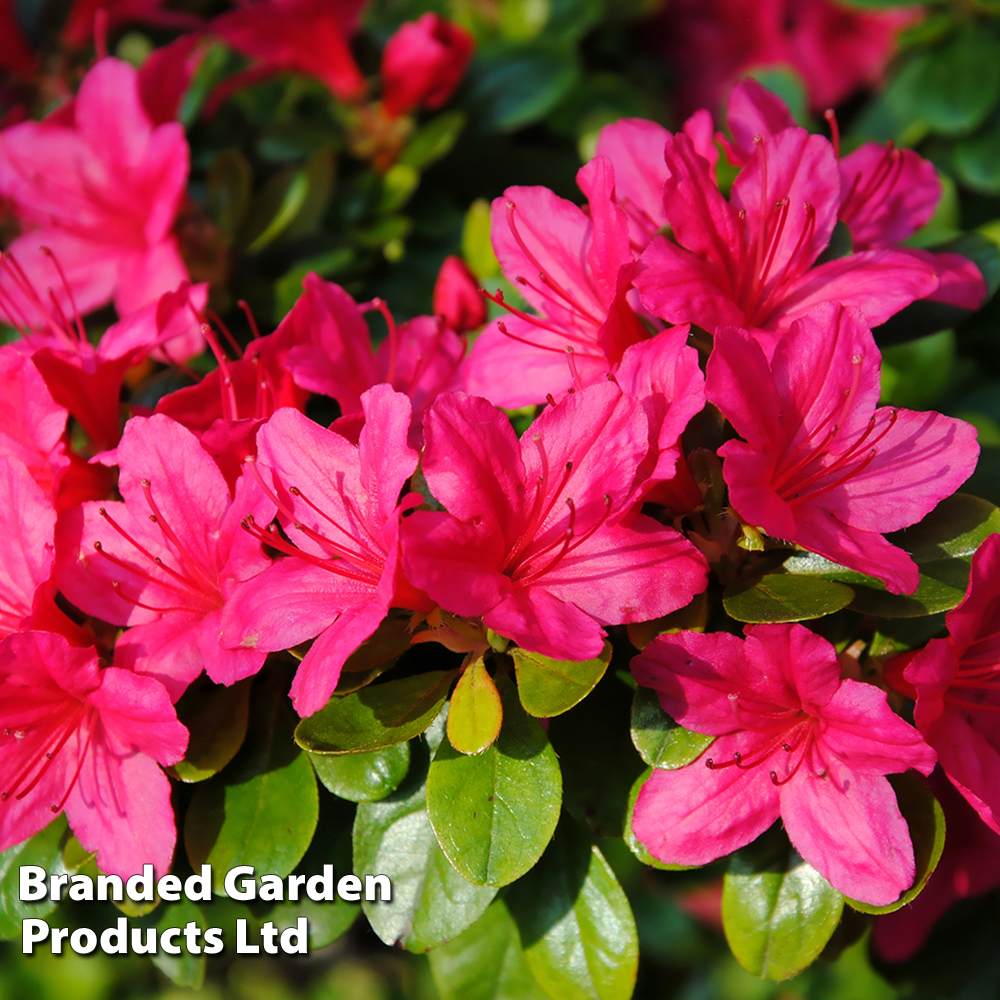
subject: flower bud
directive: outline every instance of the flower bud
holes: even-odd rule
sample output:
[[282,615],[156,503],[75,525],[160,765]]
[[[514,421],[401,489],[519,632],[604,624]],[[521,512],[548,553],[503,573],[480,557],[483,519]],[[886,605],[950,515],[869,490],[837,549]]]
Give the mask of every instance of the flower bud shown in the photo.
[[446,325],[459,334],[481,327],[487,320],[486,305],[479,291],[479,285],[474,275],[464,261],[454,256],[448,256],[443,263],[436,280],[433,296],[433,313],[444,318]]

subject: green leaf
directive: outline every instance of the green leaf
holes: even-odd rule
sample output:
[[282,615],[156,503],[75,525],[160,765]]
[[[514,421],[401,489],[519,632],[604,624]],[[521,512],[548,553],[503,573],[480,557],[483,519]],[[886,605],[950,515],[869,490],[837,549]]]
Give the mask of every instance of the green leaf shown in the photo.
[[422,171],[449,153],[466,123],[466,117],[462,112],[453,110],[440,114],[414,133],[396,162],[418,171]]
[[193,783],[205,780],[219,771],[231,761],[241,746],[245,737],[248,723],[251,680],[249,678],[229,687],[197,682],[185,692],[177,706],[178,718],[188,728],[190,736],[185,758],[169,768],[168,772],[183,782]]
[[679,725],[663,710],[656,692],[648,688],[638,687],[634,693],[631,714],[631,731],[632,741],[645,763],[654,768],[670,770],[685,766],[695,760],[713,741],[714,737],[692,732]]
[[442,1000],[551,1000],[534,978],[525,960],[517,927],[503,900],[495,900],[480,919],[458,937],[430,952],[430,964],[434,981]]
[[370,752],[336,756],[309,753],[309,759],[319,779],[330,792],[346,800],[355,802],[374,801],[384,798],[395,790],[406,776],[410,762],[410,751],[408,741]]
[[515,663],[520,701],[526,711],[535,717],[551,717],[559,715],[576,705],[594,688],[604,675],[612,654],[611,644],[606,642],[600,656],[586,661],[561,661],[519,648],[508,650]]
[[959,179],[967,187],[982,194],[991,195],[1000,194],[1000,120],[994,115],[990,122],[974,134],[956,142],[952,149],[952,161]]
[[526,960],[536,979],[549,995],[564,1000],[629,1000],[635,986],[638,964],[638,939],[634,920],[627,900],[608,863],[586,833],[573,822],[564,820],[539,864],[509,889],[506,901],[519,929]]
[[[20,866],[36,865],[45,869],[48,874],[64,874],[77,869],[64,861],[63,850],[68,838],[68,830],[65,815],[61,814],[41,831],[22,843],[0,852],[0,940],[13,940],[21,936],[22,921],[27,918],[44,918],[54,910],[58,904],[49,900],[47,892],[45,898],[36,902],[22,902],[19,897],[19,886]],[[85,855],[80,862],[87,860]]]
[[495,742],[500,732],[503,714],[501,700],[495,684],[486,667],[481,655],[472,660],[462,674],[452,694],[447,720],[447,734],[452,746],[464,754],[479,754]]
[[284,877],[294,869],[310,844],[317,824],[319,807],[315,775],[308,759],[292,742],[293,716],[278,682],[281,677],[267,677],[255,690],[255,702],[251,711],[251,724],[245,746],[223,773],[198,786],[187,810],[184,838],[189,860],[195,869],[206,862],[213,866],[216,893],[221,895],[224,875],[236,865],[253,865],[259,873],[271,873]]
[[296,729],[295,738],[301,747],[314,753],[343,754],[373,751],[406,741],[423,732],[437,716],[447,697],[455,671],[433,671],[369,686],[352,694],[336,696],[319,712],[301,721]]
[[[183,936],[175,942],[181,947],[181,955],[171,955],[159,949],[151,958],[153,964],[176,985],[184,988],[200,990],[204,982],[206,967],[206,955],[189,953],[184,943]],[[203,932],[208,925],[200,908],[193,901],[183,898],[179,902],[168,904],[162,911],[156,925],[157,933],[171,927],[179,927],[183,930],[188,923],[194,922]]]
[[636,802],[644,784],[654,772],[654,768],[648,766],[634,781],[630,790],[623,836],[626,844],[635,857],[645,864],[660,870],[677,871],[690,870],[693,866],[687,866],[663,863],[652,855],[644,843],[639,840],[635,835],[632,828],[632,821]]
[[838,925],[844,905],[844,897],[791,848],[782,834],[774,829],[734,855],[724,880],[722,913],[725,935],[735,957],[746,970],[762,978],[780,981],[793,977],[817,958]]
[[935,334],[886,347],[883,351],[881,403],[915,409],[926,409],[938,404],[948,389],[954,368],[956,348],[954,331],[944,330]]
[[498,261],[493,250],[490,237],[491,227],[490,204],[484,199],[476,199],[469,207],[464,220],[461,246],[462,254],[470,268],[481,281],[499,274],[500,270]]
[[379,802],[362,803],[358,808],[354,823],[354,869],[358,872],[377,872],[389,876],[393,890],[392,902],[363,902],[364,910],[375,933],[388,945],[399,943],[411,951],[425,952],[454,938],[479,919],[496,895],[495,887],[471,884],[455,870],[438,845],[426,808],[426,786],[429,754],[425,742],[419,741],[412,771],[405,782],[394,794]]
[[244,226],[246,234],[243,241],[248,253],[255,254],[266,248],[282,235],[296,217],[306,201],[309,191],[309,177],[303,169],[295,170],[286,167],[269,179],[253,202]]
[[527,872],[542,855],[557,824],[561,804],[562,784],[558,760],[540,724],[523,712],[512,684],[504,683],[502,695],[504,721],[499,738],[485,753],[474,757],[461,754],[446,739],[439,747],[430,768],[427,792],[427,809],[436,837],[448,859],[465,878],[478,885],[503,886]]
[[828,580],[776,573],[764,576],[750,587],[742,590],[733,585],[726,589],[723,601],[726,612],[737,621],[752,623],[797,622],[814,619],[836,612],[850,604],[855,595],[849,587]]
[[970,19],[944,48],[931,54],[922,65],[922,71],[914,83],[914,99],[923,117],[933,129],[947,135],[966,134],[983,122],[1000,96],[1000,47],[990,31],[984,30]]
[[888,779],[896,792],[899,807],[908,825],[914,849],[916,872],[913,885],[893,903],[883,906],[876,906],[846,898],[848,905],[854,909],[869,914],[880,914],[891,913],[912,901],[923,889],[939,863],[945,845],[946,829],[945,816],[942,807],[934,795],[912,771],[897,775],[889,775]]

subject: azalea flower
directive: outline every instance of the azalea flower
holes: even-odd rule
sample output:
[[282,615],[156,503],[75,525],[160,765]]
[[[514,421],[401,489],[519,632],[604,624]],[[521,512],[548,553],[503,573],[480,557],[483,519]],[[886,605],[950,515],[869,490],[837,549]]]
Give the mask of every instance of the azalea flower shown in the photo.
[[637,798],[632,824],[635,835],[661,862],[684,865],[702,865],[748,844],[781,818],[789,839],[800,855],[836,888],[853,899],[879,906],[894,902],[914,881],[915,865],[910,834],[886,775],[914,768],[928,775],[937,759],[918,732],[890,710],[883,690],[842,677],[834,646],[798,624],[746,626],[745,641],[727,633],[682,632],[657,637],[631,664],[636,681],[657,691],[661,705],[680,725],[717,738],[695,762],[675,770],[655,769]]
[[929,744],[937,750],[944,773],[992,830],[1000,833],[1000,649],[1000,535],[991,535],[984,541],[973,558],[968,589],[964,601],[946,615],[949,637],[932,640],[909,661],[903,670],[904,689],[916,698],[914,721]]
[[433,313],[444,320],[446,327],[460,334],[477,329],[487,321],[487,310],[475,276],[461,258],[449,255],[443,262],[435,283],[433,298]]
[[247,530],[282,555],[263,573],[236,589],[223,614],[223,643],[246,652],[285,650],[317,637],[300,664],[290,692],[297,711],[305,717],[323,708],[333,691],[346,658],[375,631],[391,606],[431,611],[432,606],[405,581],[399,568],[398,536],[400,515],[421,498],[412,493],[399,502],[401,489],[416,467],[417,453],[406,444],[411,418],[409,399],[383,384],[364,392],[361,402],[365,422],[356,445],[289,408],[279,409],[258,432],[257,459],[250,469],[277,508],[279,524],[292,545],[276,531],[265,530],[270,519],[247,518]]
[[965,422],[935,413],[922,413],[891,407],[877,409],[881,355],[861,314],[838,304],[826,304],[796,323],[776,347],[772,361],[748,331],[720,329],[707,367],[706,392],[745,441],[730,440],[719,449],[731,503],[744,520],[774,537],[794,543],[845,566],[881,579],[893,593],[911,593],[919,584],[919,572],[909,555],[882,536],[916,523],[969,478],[979,455],[975,429]]
[[642,514],[632,515],[633,478],[648,449],[648,426],[641,405],[606,382],[569,395],[542,413],[519,442],[506,416],[484,399],[454,393],[440,398],[425,417],[424,475],[431,492],[449,513],[418,511],[405,519],[402,529],[403,561],[408,577],[444,609],[462,616],[481,616],[485,625],[527,649],[561,659],[582,660],[598,656],[604,644],[603,625],[647,621],[682,607],[706,587],[706,561],[682,535]]
[[117,625],[131,626],[116,643],[117,664],[157,677],[176,700],[203,669],[217,683],[230,684],[261,669],[266,654],[255,650],[232,650],[221,647],[222,608],[240,583],[270,566],[255,540],[248,537],[240,523],[249,516],[266,524],[275,511],[252,477],[240,480],[233,494],[223,475],[192,433],[164,415],[129,420],[116,453],[121,472],[118,486],[125,502],[91,502],[64,514],[59,524],[57,581],[64,595],[83,611]]
[[94,648],[72,647],[63,635],[36,631],[15,633],[0,641],[0,833],[0,851],[28,839],[48,825],[62,810],[85,851],[96,851],[99,869],[125,878],[141,871],[143,864],[152,863],[157,877],[169,871],[176,836],[169,781],[159,766],[177,762],[185,752],[188,738],[163,687],[156,681],[116,667],[101,668]]
[[[20,123],[0,132],[0,195],[7,198],[24,231],[9,246],[35,288],[51,286],[60,309],[67,316],[90,311],[112,300],[123,318],[178,287],[188,277],[172,228],[188,177],[189,151],[182,127],[175,122],[154,126],[141,103],[137,70],[121,60],[106,57],[86,74],[71,110],[71,123],[61,119]],[[31,326],[45,321],[28,297],[20,295],[20,311],[12,312],[6,300],[0,308],[6,322]],[[65,280],[54,283],[50,263],[36,253],[45,246],[60,265]],[[0,275],[0,289],[18,298],[10,272]]]

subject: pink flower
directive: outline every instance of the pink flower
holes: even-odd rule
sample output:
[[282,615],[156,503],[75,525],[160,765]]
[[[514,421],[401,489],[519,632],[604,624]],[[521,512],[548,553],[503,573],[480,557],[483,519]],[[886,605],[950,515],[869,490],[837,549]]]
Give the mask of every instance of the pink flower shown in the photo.
[[650,336],[628,300],[635,255],[630,244],[628,215],[615,203],[615,172],[609,159],[599,155],[578,171],[577,181],[589,200],[587,212],[543,187],[509,187],[492,205],[492,241],[502,269],[537,313],[532,315],[507,304],[510,316],[489,325],[477,339],[466,364],[464,388],[501,406],[515,408],[544,401],[548,393],[559,397],[571,387],[580,388],[599,380],[618,363],[627,347]]
[[242,528],[241,521],[251,516],[266,524],[275,511],[252,477],[239,481],[234,496],[217,466],[190,432],[164,415],[129,420],[116,454],[120,470],[119,489],[125,502],[88,503],[63,515],[59,525],[57,579],[63,594],[81,610],[114,624],[131,626],[117,642],[117,663],[161,680],[175,701],[203,668],[216,683],[230,684],[259,670],[266,656],[261,651],[224,649],[221,644],[222,608],[239,583],[263,571],[270,563]]
[[706,562],[686,538],[640,513],[631,518],[634,474],[648,451],[648,426],[640,404],[606,382],[569,395],[542,413],[519,442],[506,416],[484,399],[457,394],[440,397],[425,418],[424,474],[431,491],[449,513],[418,511],[405,520],[402,529],[404,566],[409,578],[444,609],[463,616],[481,616],[487,626],[524,647],[555,658],[581,660],[599,655],[605,638],[601,625],[646,621],[682,607],[706,587]]
[[361,400],[365,422],[356,445],[289,408],[278,410],[258,432],[256,475],[278,510],[278,520],[291,545],[276,531],[263,530],[270,519],[255,519],[247,527],[269,547],[283,554],[262,574],[236,590],[223,615],[224,642],[245,651],[282,651],[317,637],[299,667],[290,692],[299,715],[309,715],[321,709],[335,689],[345,659],[374,632],[391,606],[430,610],[429,604],[406,583],[399,568],[398,537],[400,515],[420,497],[411,494],[399,503],[400,492],[417,465],[417,453],[405,444],[410,424],[409,399],[383,384],[366,391]]
[[468,31],[432,12],[426,12],[417,21],[404,23],[388,41],[383,51],[380,73],[383,86],[382,103],[388,115],[394,117],[407,113],[422,105],[432,110],[441,107],[455,90],[465,73],[475,45],[473,37]]
[[[332,428],[356,442],[363,418],[361,400],[365,391],[384,382],[410,398],[413,415],[410,444],[417,449],[421,442],[420,417],[439,393],[452,387],[465,351],[465,342],[438,317],[419,317],[398,326],[384,303],[377,299],[361,307],[340,286],[323,281],[311,273],[303,280],[304,292],[278,330],[287,325],[297,344],[289,350],[287,366],[298,386],[337,399],[343,416]],[[388,325],[388,335],[374,352],[363,312],[371,308],[381,311]]]
[[728,88],[743,73],[755,67],[789,65],[802,76],[808,90],[811,108],[821,111],[842,101],[858,89],[876,85],[893,54],[899,31],[919,17],[919,8],[901,7],[878,11],[858,11],[831,0],[673,0],[662,17],[663,49],[678,67],[678,105],[682,114],[704,106],[717,113]]
[[435,283],[433,298],[433,313],[444,320],[445,325],[459,334],[477,329],[487,321],[487,311],[476,277],[461,258],[449,255],[443,263]]
[[75,48],[83,48],[91,42],[95,29],[95,18],[100,14],[104,19],[104,32],[114,31],[124,24],[135,23],[185,30],[196,28],[202,23],[197,16],[178,10],[164,9],[165,0],[73,0],[62,31],[62,40],[68,45]]
[[734,183],[729,203],[720,194],[712,169],[684,134],[667,138],[665,156],[671,175],[664,187],[666,213],[677,243],[656,236],[642,256],[635,282],[647,310],[672,323],[693,322],[710,331],[729,325],[767,331],[761,339],[770,346],[792,322],[823,302],[836,301],[863,310],[871,325],[879,324],[907,304],[934,291],[938,282],[931,268],[909,255],[886,249],[865,251],[817,265],[816,261],[830,241],[839,211],[841,182],[836,158],[828,140],[790,127],[762,139]]
[[175,840],[175,823],[170,800],[170,783],[159,765],[174,763],[184,755],[188,738],[163,687],[156,681],[113,666],[101,669],[94,648],[72,647],[62,635],[37,631],[12,634],[0,642],[0,851],[19,843],[46,827],[55,814],[64,810],[70,825],[85,850],[97,852],[97,864],[103,871],[125,877],[141,871],[143,863],[152,863],[158,876],[169,871]]
[[657,637],[631,664],[638,683],[655,689],[663,708],[683,726],[717,738],[694,763],[676,770],[655,770],[642,789],[635,806],[633,830],[655,857],[670,864],[701,865],[750,843],[780,817],[795,849],[833,886],[852,898],[875,905],[888,905],[912,884],[916,870],[910,834],[885,775],[915,768],[926,774],[934,767],[935,755],[916,731],[888,708],[885,693],[873,686],[843,679],[834,646],[798,624],[746,626],[745,641],[726,633],[685,632]]
[[[126,316],[188,280],[172,229],[187,178],[189,154],[182,127],[175,123],[153,126],[140,100],[137,70],[117,59],[107,58],[96,64],[84,78],[72,109],[72,125],[46,121],[20,123],[0,133],[0,194],[9,200],[25,231],[9,247],[38,289],[51,284],[64,315],[89,312],[113,299],[120,316]],[[50,265],[36,256],[39,246],[49,247],[65,273],[67,289],[50,279]],[[34,324],[45,317],[11,314],[4,302],[3,311],[16,323]],[[12,290],[9,272],[0,278],[0,288]]]
[[1000,534],[987,537],[974,557],[965,601],[946,615],[949,637],[931,640],[906,666],[902,674],[916,698],[915,723],[930,745],[937,750],[944,773],[991,828],[1000,834]]
[[828,303],[792,325],[790,332],[778,343],[771,363],[748,331],[720,329],[707,369],[706,392],[745,441],[729,441],[719,449],[732,504],[742,518],[773,537],[789,541],[843,565],[882,580],[893,593],[912,592],[920,582],[917,568],[907,553],[885,540],[882,534],[913,525],[962,484],[974,470],[979,451],[973,426],[937,413],[921,413],[895,408],[878,408],[880,355],[859,312]]
[[139,69],[139,91],[143,106],[152,123],[158,125],[177,120],[181,107],[181,103],[208,49],[207,38],[197,33],[183,35],[166,45],[153,50]]

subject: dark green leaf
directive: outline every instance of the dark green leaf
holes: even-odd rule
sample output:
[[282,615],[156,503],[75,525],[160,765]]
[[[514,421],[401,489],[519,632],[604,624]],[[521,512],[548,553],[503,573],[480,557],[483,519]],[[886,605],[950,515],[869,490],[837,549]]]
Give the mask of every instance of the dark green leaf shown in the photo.
[[505,900],[517,924],[529,969],[548,994],[561,1000],[629,1000],[635,987],[638,963],[638,942],[635,924],[629,904],[609,865],[586,833],[572,821],[564,819],[540,863],[510,889]]
[[293,717],[276,679],[268,677],[255,688],[250,727],[245,746],[223,773],[198,786],[187,811],[184,834],[188,857],[196,871],[203,862],[212,864],[216,893],[222,894],[222,881],[229,870],[238,865],[253,865],[259,872],[285,876],[294,869],[310,844],[318,819],[318,795],[314,773],[306,755],[299,751],[292,739]]
[[[12,940],[20,937],[22,921],[26,918],[44,918],[55,909],[58,904],[48,900],[48,895],[37,902],[21,902],[19,896],[19,870],[22,865],[36,865],[45,869],[48,874],[61,874],[76,870],[64,861],[63,850],[68,837],[68,830],[65,815],[59,815],[44,829],[29,839],[0,853],[0,940]],[[81,865],[87,856],[80,858]]]
[[410,761],[409,742],[404,742],[370,752],[345,755],[309,754],[310,762],[324,786],[333,794],[352,802],[375,801],[384,798],[395,790],[406,776]]
[[512,683],[506,682],[502,691],[504,723],[498,740],[482,754],[474,757],[461,754],[445,739],[435,755],[428,778],[427,810],[437,838],[448,859],[463,876],[478,885],[503,886],[513,881],[530,869],[542,855],[558,822],[562,793],[561,775],[557,758],[540,724],[523,712]]
[[656,692],[648,688],[638,687],[633,697],[631,716],[631,731],[632,741],[645,763],[652,767],[670,770],[684,766],[695,760],[712,742],[714,737],[692,732],[679,725],[663,710]]
[[435,984],[443,1000],[551,1000],[534,979],[525,960],[517,928],[503,900],[495,900],[479,920],[458,937],[431,952],[430,963]]
[[946,827],[943,809],[933,794],[912,771],[898,775],[890,775],[889,780],[895,789],[900,810],[907,822],[914,848],[916,871],[914,884],[893,903],[885,906],[874,906],[848,898],[846,902],[854,909],[868,914],[881,914],[893,912],[910,902],[922,891],[938,864],[945,844]]
[[433,671],[366,687],[357,692],[343,696],[336,696],[319,712],[301,721],[294,736],[301,747],[314,753],[337,754],[367,752],[404,742],[423,732],[440,712],[454,677],[454,671]]
[[247,679],[229,687],[197,682],[186,691],[178,704],[178,718],[188,728],[190,736],[185,758],[168,769],[172,775],[182,781],[190,783],[203,781],[215,774],[229,763],[242,745],[247,730],[251,680]]
[[952,150],[953,163],[958,177],[965,186],[980,193],[990,195],[1000,194],[1000,123],[995,116],[986,126],[974,134],[956,142]]
[[[204,954],[190,954],[182,937],[175,942],[181,949],[180,955],[171,955],[161,950],[151,957],[154,965],[178,987],[199,990],[204,982],[206,966],[206,958]],[[157,933],[171,927],[179,927],[183,930],[191,921],[203,932],[207,926],[204,915],[199,907],[193,902],[182,897],[180,901],[167,905],[163,910],[156,924]]]
[[823,949],[839,922],[844,903],[843,896],[791,848],[783,834],[774,829],[753,844],[734,854],[724,881],[722,912],[725,935],[735,957],[746,970],[762,978],[780,981],[790,978],[812,963]]
[[723,602],[726,612],[737,621],[752,623],[797,622],[818,618],[838,611],[850,604],[854,595],[849,587],[828,580],[776,573],[766,575],[751,587],[741,590],[733,586],[727,589]]
[[559,715],[576,705],[594,688],[604,675],[612,653],[611,644],[606,642],[600,657],[585,661],[561,661],[519,648],[509,650],[515,665],[521,703],[528,713],[537,717],[551,717]]

